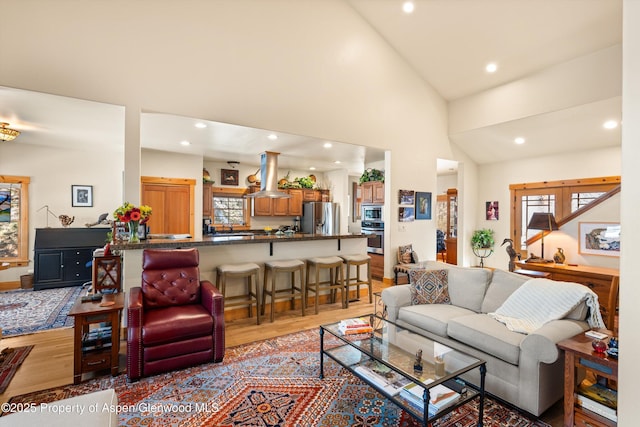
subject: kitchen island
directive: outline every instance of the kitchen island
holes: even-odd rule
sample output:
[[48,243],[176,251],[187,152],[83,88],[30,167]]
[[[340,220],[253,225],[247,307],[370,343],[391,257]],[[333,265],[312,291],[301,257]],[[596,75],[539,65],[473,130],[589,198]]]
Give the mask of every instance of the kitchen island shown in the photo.
[[[123,285],[125,292],[134,286],[140,286],[142,267],[142,249],[151,248],[164,249],[197,247],[200,254],[200,278],[215,283],[215,269],[220,264],[252,262],[261,264],[267,261],[298,259],[303,260],[314,257],[325,256],[335,256],[355,254],[366,254],[367,234],[351,234],[329,235],[296,233],[290,236],[261,233],[237,232],[239,233],[221,233],[200,238],[180,239],[154,238],[143,240],[139,243],[113,243],[110,248],[115,251],[121,251],[123,256]],[[236,290],[240,293],[236,286],[229,286],[228,295],[234,295]],[[262,271],[259,283],[262,287]],[[238,310],[245,314],[247,310]]]

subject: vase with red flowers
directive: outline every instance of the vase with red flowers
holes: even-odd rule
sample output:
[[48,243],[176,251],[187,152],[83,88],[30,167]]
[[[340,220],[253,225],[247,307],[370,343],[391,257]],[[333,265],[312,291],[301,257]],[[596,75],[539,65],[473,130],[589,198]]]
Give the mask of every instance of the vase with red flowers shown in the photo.
[[147,223],[152,212],[152,208],[146,205],[142,205],[137,207],[128,202],[126,202],[115,210],[113,215],[116,220],[127,224],[129,231],[129,243],[139,243],[138,231],[139,225],[143,225]]

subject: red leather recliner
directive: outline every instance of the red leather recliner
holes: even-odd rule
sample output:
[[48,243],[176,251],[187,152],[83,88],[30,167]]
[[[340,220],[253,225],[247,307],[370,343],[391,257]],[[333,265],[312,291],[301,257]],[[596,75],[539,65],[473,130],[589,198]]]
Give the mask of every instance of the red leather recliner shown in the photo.
[[224,356],[225,345],[224,301],[221,293],[210,281],[199,281],[199,254],[196,248],[167,250],[157,249],[145,249],[143,255],[142,287],[133,287],[130,291],[127,312],[127,373],[129,381],[143,377],[209,362],[221,362]]

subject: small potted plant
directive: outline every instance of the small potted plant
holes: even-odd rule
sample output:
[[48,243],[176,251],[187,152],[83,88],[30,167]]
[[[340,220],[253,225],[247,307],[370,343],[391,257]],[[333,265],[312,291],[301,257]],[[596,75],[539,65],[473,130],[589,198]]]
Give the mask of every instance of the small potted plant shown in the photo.
[[384,172],[380,170],[371,168],[369,168],[364,171],[359,180],[360,185],[361,184],[365,182],[374,181],[384,181]]
[[494,231],[490,229],[481,229],[479,230],[475,230],[472,236],[471,240],[471,244],[474,254],[480,258],[480,267],[484,267],[483,260],[492,254],[495,243],[494,235]]

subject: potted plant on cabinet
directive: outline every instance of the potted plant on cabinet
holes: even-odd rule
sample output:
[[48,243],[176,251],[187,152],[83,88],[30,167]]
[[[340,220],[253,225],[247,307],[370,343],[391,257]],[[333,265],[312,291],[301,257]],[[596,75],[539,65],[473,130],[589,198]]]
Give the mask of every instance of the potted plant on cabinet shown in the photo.
[[360,185],[361,184],[365,182],[374,181],[384,181],[384,172],[380,170],[371,168],[369,168],[364,171],[359,180]]
[[475,230],[473,234],[471,239],[471,243],[472,249],[474,254],[480,258],[480,267],[484,267],[484,263],[483,260],[488,257],[492,254],[495,243],[494,235],[494,231],[490,229],[482,229],[478,230]]

